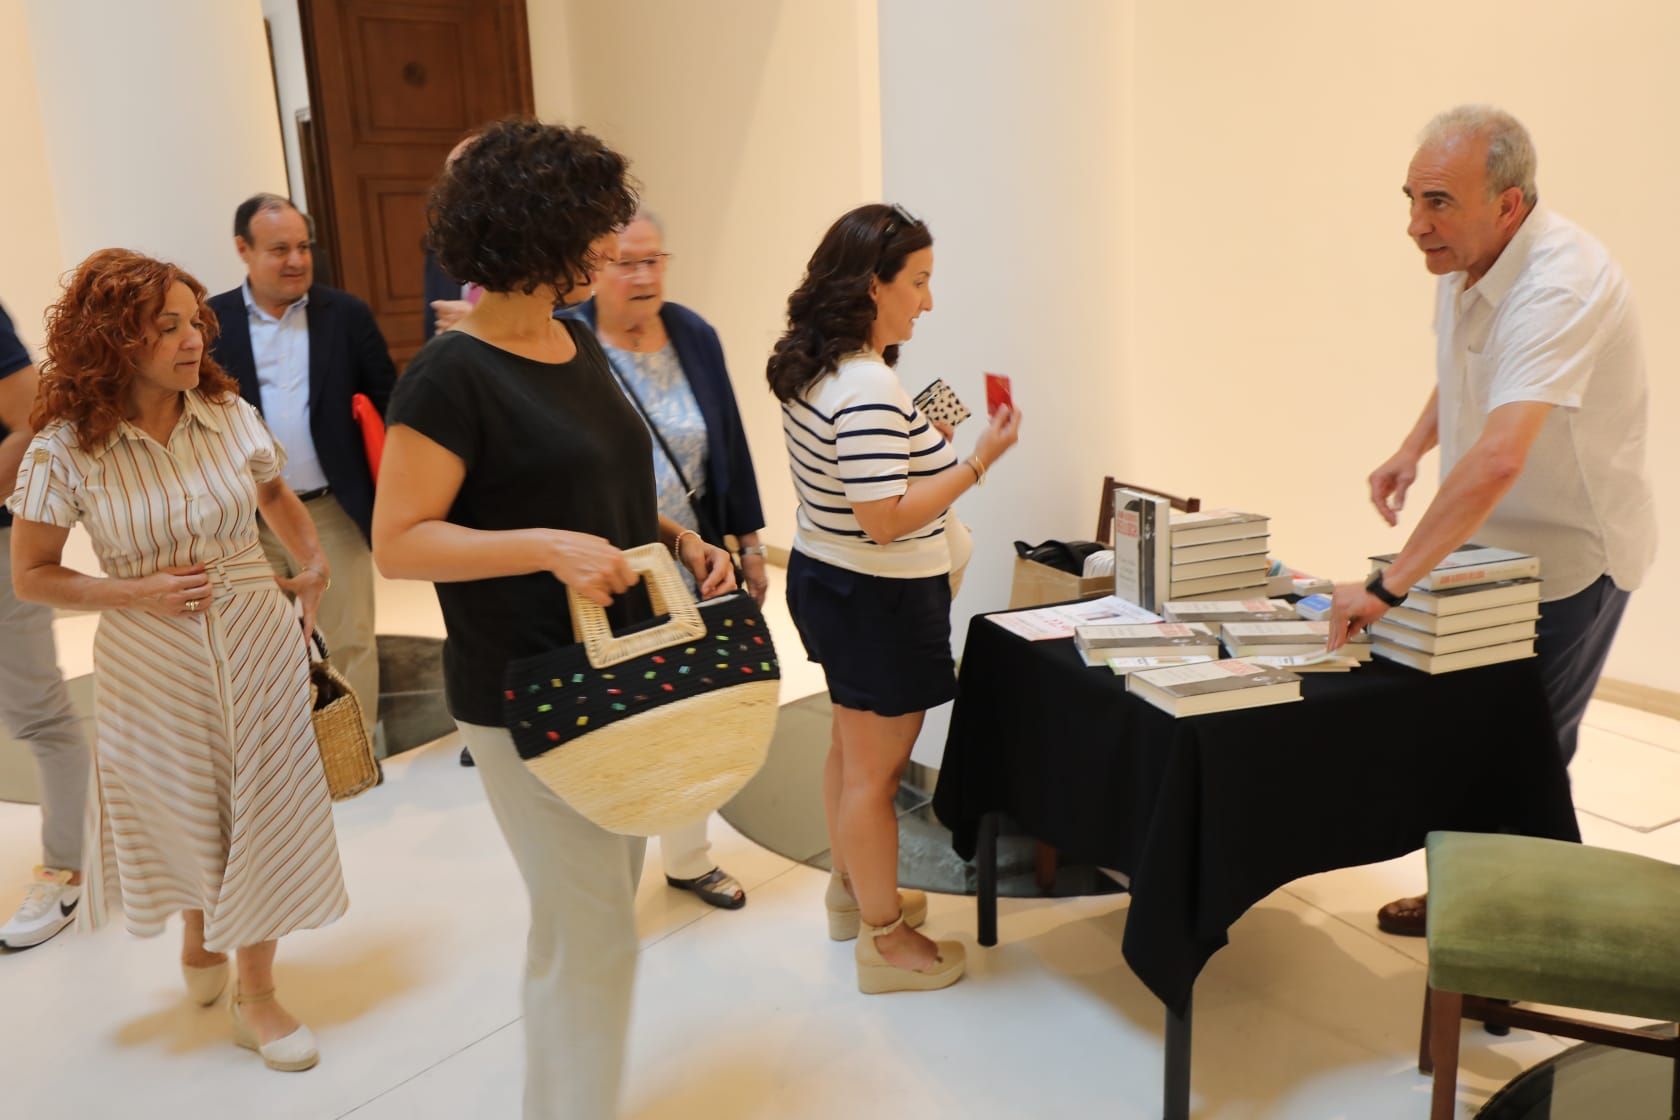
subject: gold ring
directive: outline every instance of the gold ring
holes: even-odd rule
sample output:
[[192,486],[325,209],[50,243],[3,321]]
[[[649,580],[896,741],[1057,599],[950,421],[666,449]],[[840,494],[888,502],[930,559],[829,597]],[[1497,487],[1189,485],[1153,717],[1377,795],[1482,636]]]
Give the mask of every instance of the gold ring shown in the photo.
[[196,612],[199,604],[198,600],[190,600],[186,603],[189,612]]

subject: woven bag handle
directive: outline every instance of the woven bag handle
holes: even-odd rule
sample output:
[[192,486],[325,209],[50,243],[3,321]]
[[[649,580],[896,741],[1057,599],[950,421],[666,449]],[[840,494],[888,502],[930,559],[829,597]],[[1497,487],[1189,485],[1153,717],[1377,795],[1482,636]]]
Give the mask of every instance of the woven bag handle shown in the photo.
[[567,588],[575,637],[584,644],[587,659],[594,669],[610,667],[683,641],[690,641],[706,635],[706,625],[671,555],[662,545],[654,543],[627,550],[623,553],[630,567],[646,578],[649,596],[655,613],[670,615],[665,623],[621,637],[613,635],[603,607]]

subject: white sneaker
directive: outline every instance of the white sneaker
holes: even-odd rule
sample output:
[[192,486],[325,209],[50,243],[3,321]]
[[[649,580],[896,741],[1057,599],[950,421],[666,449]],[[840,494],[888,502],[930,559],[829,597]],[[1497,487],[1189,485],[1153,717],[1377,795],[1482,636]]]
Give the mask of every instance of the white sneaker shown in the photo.
[[34,880],[15,914],[0,930],[0,947],[23,949],[38,945],[50,939],[71,924],[82,893],[82,886],[71,884],[72,871],[36,867]]

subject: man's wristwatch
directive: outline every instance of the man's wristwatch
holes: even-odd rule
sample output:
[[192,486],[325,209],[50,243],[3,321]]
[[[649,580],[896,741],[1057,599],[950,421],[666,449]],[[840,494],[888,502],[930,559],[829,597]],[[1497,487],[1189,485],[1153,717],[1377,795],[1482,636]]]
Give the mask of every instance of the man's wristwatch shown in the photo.
[[1389,607],[1399,607],[1405,600],[1406,594],[1397,595],[1388,591],[1383,582],[1383,572],[1379,571],[1374,573],[1366,585],[1365,590]]

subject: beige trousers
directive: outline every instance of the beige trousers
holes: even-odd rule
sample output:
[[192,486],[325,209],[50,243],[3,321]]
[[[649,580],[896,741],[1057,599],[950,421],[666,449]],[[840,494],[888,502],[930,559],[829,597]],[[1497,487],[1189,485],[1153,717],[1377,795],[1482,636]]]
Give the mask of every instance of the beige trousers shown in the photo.
[[[376,733],[380,688],[375,629],[374,569],[371,552],[357,525],[344,511],[335,498],[329,494],[305,503],[330,566],[332,587],[322,597],[317,624],[328,647],[332,663],[347,678],[360,703],[367,732],[377,747],[382,744]],[[292,578],[300,567],[265,522],[261,527],[260,542],[270,565],[281,577]]]
[[633,908],[647,841],[605,831],[581,816],[531,774],[519,757],[510,734],[504,729],[459,723],[464,741],[470,750],[495,817],[528,889],[530,924],[523,992],[525,1063],[524,1120],[616,1120],[639,945]]
[[82,870],[83,832],[91,756],[87,729],[74,713],[66,684],[58,668],[52,626],[54,610],[44,605],[19,601],[13,593],[10,554],[10,527],[0,528],[0,723],[12,737],[29,745],[38,766],[41,791],[43,864],[52,870]]

